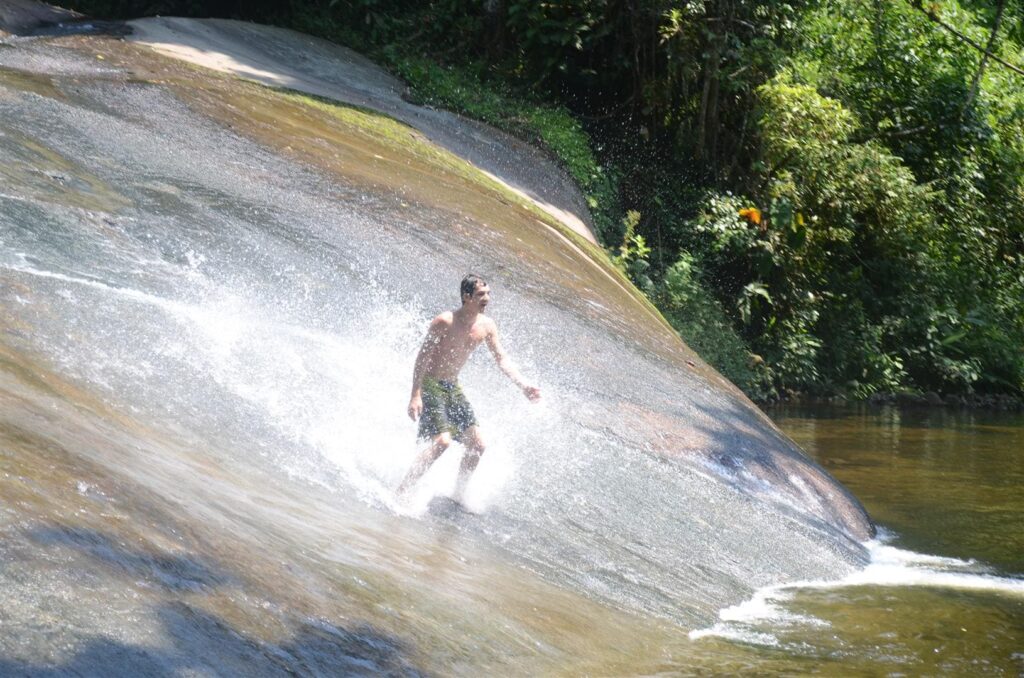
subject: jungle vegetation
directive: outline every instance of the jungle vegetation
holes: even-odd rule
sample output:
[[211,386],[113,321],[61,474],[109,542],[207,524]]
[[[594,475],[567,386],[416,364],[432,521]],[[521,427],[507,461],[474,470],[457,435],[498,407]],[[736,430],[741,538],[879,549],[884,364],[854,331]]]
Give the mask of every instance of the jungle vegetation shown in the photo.
[[756,399],[798,393],[867,397],[876,392],[1024,393],[1024,5],[1010,0],[412,0],[218,0],[86,0],[72,3],[85,11],[110,17],[167,14],[237,17],[288,26],[351,46],[379,60],[407,81],[414,98],[472,116],[542,144],[565,166],[588,196],[597,234],[615,261],[652,300],[694,348]]

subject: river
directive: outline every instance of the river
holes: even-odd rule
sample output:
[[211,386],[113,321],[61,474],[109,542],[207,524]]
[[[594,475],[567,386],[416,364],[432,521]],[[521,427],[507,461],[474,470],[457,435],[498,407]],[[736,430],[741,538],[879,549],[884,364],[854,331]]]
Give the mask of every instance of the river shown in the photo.
[[849,580],[763,591],[751,602],[727,612],[715,631],[702,637],[723,653],[723,665],[749,668],[763,674],[824,673],[834,675],[1022,675],[1024,669],[1024,415],[978,411],[860,407],[776,407],[768,410],[777,423],[820,463],[857,494],[881,528],[881,538],[872,545],[872,564]]

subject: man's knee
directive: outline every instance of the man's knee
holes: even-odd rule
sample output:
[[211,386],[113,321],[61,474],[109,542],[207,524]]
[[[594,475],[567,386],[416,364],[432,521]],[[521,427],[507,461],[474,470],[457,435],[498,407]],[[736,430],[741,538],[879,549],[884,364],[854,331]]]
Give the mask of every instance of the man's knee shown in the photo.
[[467,452],[478,456],[482,455],[486,449],[486,445],[480,436],[476,435],[468,440],[466,446]]
[[443,432],[431,438],[431,443],[424,453],[426,456],[426,463],[431,464],[439,458],[451,444],[452,440],[451,434],[447,432]]

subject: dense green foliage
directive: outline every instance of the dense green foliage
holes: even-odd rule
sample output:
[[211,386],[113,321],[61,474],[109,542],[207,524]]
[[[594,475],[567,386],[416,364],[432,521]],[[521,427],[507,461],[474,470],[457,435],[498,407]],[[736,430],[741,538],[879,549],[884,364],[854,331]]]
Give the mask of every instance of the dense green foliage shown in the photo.
[[187,1],[96,0],[81,4],[105,14],[199,12],[276,22],[346,43],[383,61],[410,83],[412,96],[481,119],[547,146],[580,183],[594,211],[596,230],[617,263],[652,299],[692,346],[751,394],[767,398],[790,390],[865,396],[880,390],[1024,393],[1024,78],[1012,65],[1024,66],[1024,5],[1008,0],[636,0],[568,0],[556,3],[531,0],[298,0],[245,4],[227,1],[200,9]]
[[412,85],[411,96],[420,103],[446,108],[485,122],[536,143],[549,150],[573,177],[586,196],[593,216],[595,234],[604,241],[614,240],[618,232],[617,222],[620,209],[614,182],[598,162],[593,151],[591,139],[578,120],[564,107],[518,97],[499,83],[485,83],[473,70],[446,68],[434,61],[414,54],[406,54],[393,47],[382,55],[394,71]]

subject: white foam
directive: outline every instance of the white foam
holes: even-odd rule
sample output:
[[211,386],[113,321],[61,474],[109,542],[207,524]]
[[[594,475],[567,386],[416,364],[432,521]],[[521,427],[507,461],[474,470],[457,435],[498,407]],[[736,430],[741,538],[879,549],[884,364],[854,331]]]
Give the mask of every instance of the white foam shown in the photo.
[[781,644],[776,636],[767,633],[750,631],[744,631],[728,628],[721,628],[716,623],[715,627],[690,632],[689,636],[691,640],[695,640],[707,637],[715,637],[743,644],[749,644],[770,647],[777,647]]
[[691,631],[689,637],[693,640],[709,637],[716,637],[740,642],[772,646],[778,645],[778,640],[771,634],[755,631],[753,627],[805,625],[828,626],[828,621],[787,611],[781,604],[791,599],[797,590],[832,590],[860,586],[903,587],[910,586],[988,592],[1015,597],[1024,597],[1024,577],[994,575],[988,567],[975,561],[919,553],[890,546],[891,534],[880,532],[879,538],[865,544],[871,557],[868,565],[840,579],[829,581],[799,581],[765,587],[756,591],[750,599],[719,611],[719,622],[708,628]]
[[[87,287],[129,298],[135,301],[159,307],[171,313],[186,313],[192,309],[186,304],[165,299],[161,297],[125,287],[118,287],[95,279],[64,274],[58,272],[39,269],[27,263],[27,256],[20,253],[16,255],[25,263],[17,265],[3,267],[12,271],[41,278],[45,278]],[[71,293],[68,289],[60,292]]]
[[[408,502],[396,502],[393,492],[422,445],[415,441],[416,425],[404,416],[413,360],[427,318],[413,309],[388,304],[369,309],[361,326],[372,334],[354,332],[349,337],[281,320],[280,315],[244,297],[211,284],[198,271],[204,262],[200,255],[186,254],[192,300],[179,301],[84,275],[38,268],[24,255],[6,269],[71,285],[64,292],[81,286],[155,309],[175,322],[180,329],[164,348],[166,354],[188,363],[232,395],[264,412],[265,420],[304,449],[314,451],[320,458],[299,454],[277,460],[288,475],[322,477],[325,470],[336,473],[364,500],[406,515],[423,515],[433,497],[452,496],[463,449],[456,444],[429,470]],[[462,498],[468,510],[481,513],[500,500],[517,464],[506,434],[528,420],[535,425],[557,417],[544,402],[524,410],[507,403],[514,395],[496,388],[494,416],[486,418],[496,431]],[[118,370],[154,371],[142,361],[108,357],[96,362],[119,365]],[[90,373],[91,382],[101,383],[103,375]],[[494,375],[480,373],[480,377],[490,382]]]
[[828,622],[810,616],[793,613],[776,604],[787,600],[791,597],[787,590],[778,588],[768,588],[757,591],[752,598],[737,605],[726,608],[721,611],[719,616],[722,621],[745,622],[751,620],[769,620],[778,625],[786,625],[803,624],[819,626],[829,626]]

